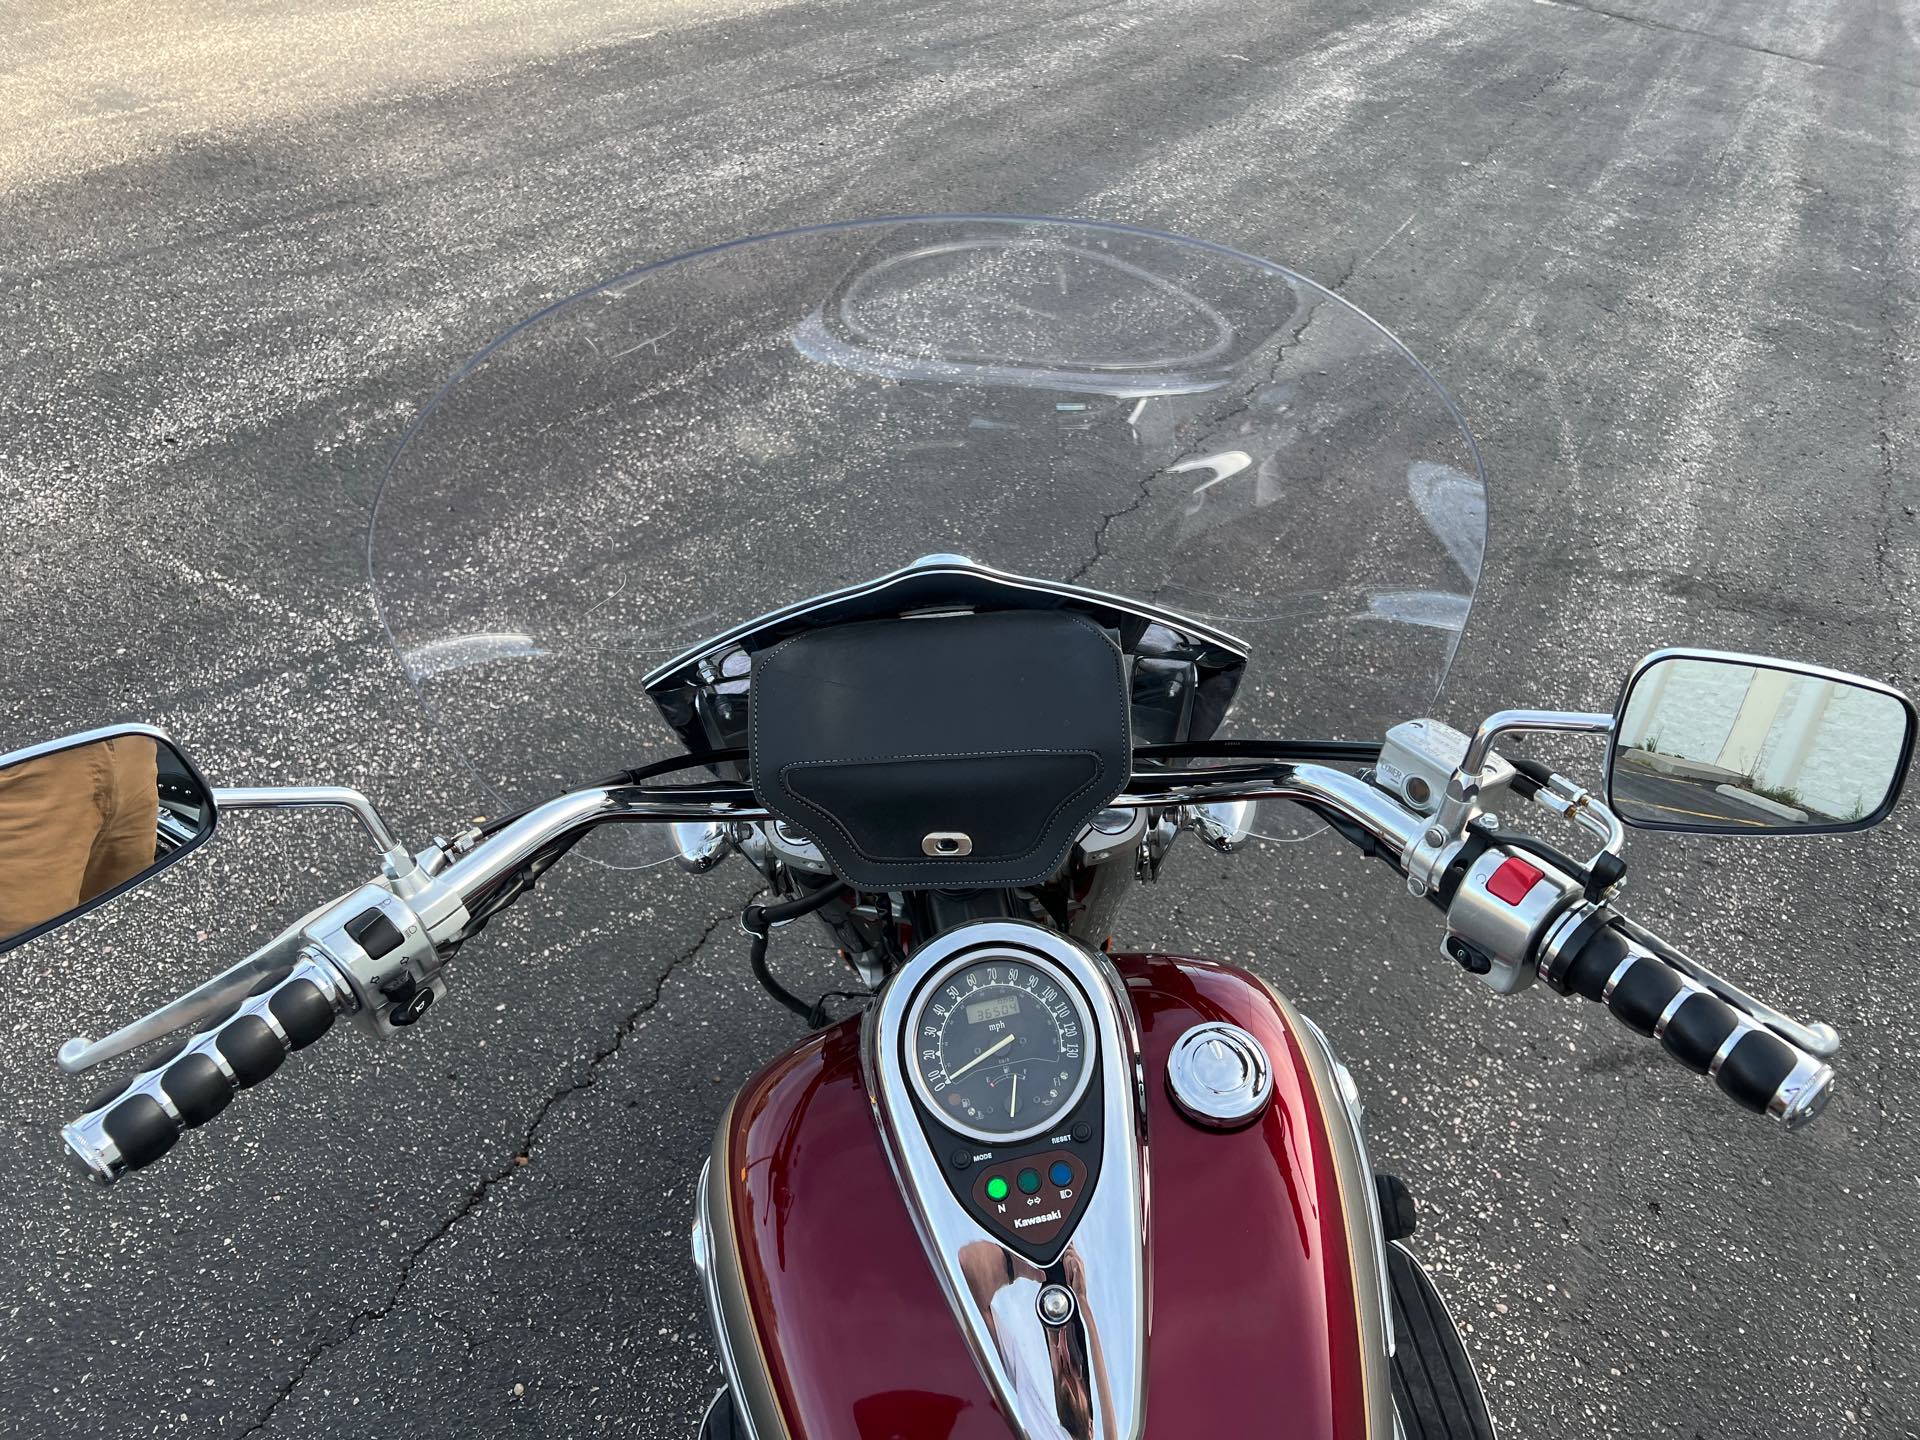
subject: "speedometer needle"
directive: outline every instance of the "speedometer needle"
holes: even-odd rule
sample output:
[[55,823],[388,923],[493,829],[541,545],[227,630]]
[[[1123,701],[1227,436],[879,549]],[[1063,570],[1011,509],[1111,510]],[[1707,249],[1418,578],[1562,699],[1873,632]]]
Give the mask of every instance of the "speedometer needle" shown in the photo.
[[1014,1042],[1015,1035],[1011,1032],[1000,1040],[965,1064],[952,1071],[947,1078],[951,1083],[972,1068]]

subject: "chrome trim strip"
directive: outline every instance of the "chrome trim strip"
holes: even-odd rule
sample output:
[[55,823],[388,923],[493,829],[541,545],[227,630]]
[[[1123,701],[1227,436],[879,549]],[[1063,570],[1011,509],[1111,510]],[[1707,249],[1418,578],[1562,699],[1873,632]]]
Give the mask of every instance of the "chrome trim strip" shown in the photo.
[[[741,1392],[741,1382],[718,1289],[717,1260],[713,1252],[712,1224],[710,1220],[710,1180],[712,1156],[701,1164],[696,1201],[696,1217],[692,1232],[693,1259],[708,1306],[710,1326],[728,1387],[722,1394]],[[752,1416],[743,1411],[739,1417],[749,1440],[758,1440]]]
[[1302,1012],[1294,1011],[1297,1018],[1319,1043],[1324,1056],[1330,1063],[1343,1104],[1352,1126],[1352,1137],[1361,1173],[1364,1177],[1369,1200],[1365,1208],[1369,1216],[1373,1247],[1378,1260],[1377,1269],[1386,1354],[1391,1358],[1395,1349],[1392,1315],[1391,1289],[1386,1260],[1384,1226],[1379,1210],[1378,1193],[1365,1139],[1364,1108],[1359,1102],[1357,1082],[1352,1081],[1351,1071],[1338,1057],[1325,1033],[1318,1024]]
[[[1030,924],[990,919],[963,925],[930,941],[890,980],[862,1024],[863,1065],[877,1128],[900,1190],[966,1342],[1005,1420],[1023,1440],[1138,1440],[1144,1430],[1147,1333],[1145,1155],[1139,1096],[1143,1073],[1123,987],[1105,959],[1066,937]],[[1002,1245],[957,1202],[913,1108],[913,1091],[902,1058],[903,1025],[924,984],[950,960],[979,950],[1027,952],[1050,961],[1080,989],[1092,1016],[1101,1067],[1105,1145],[1100,1176],[1060,1257],[1050,1266],[1038,1267]],[[1035,1305],[1039,1291],[1047,1283],[1063,1284],[1073,1292],[1077,1311],[1056,1331],[1043,1322]]]
[[[1388,1440],[1395,1417],[1391,1388],[1390,1360],[1393,1352],[1392,1300],[1387,1273],[1384,1233],[1364,1138],[1338,1081],[1339,1061],[1322,1031],[1261,977],[1255,976],[1294,1035],[1309,1037],[1313,1043],[1301,1047],[1327,1127],[1345,1223],[1360,1339],[1367,1436]],[[1348,1119],[1345,1127],[1334,1123],[1336,1115]]]
[[1709,1078],[1717,1079],[1725,1061],[1733,1049],[1748,1033],[1761,1028],[1742,1015],[1710,1059],[1707,1071]]
[[1653,1039],[1663,1040],[1672,1018],[1685,1003],[1695,996],[1709,993],[1702,987],[1683,976],[1683,983],[1681,987],[1656,1018],[1653,1030]]
[[1651,958],[1636,947],[1630,950],[1609,974],[1603,985],[1602,1002],[1609,1005],[1618,985],[1638,963]]
[[1063,598],[1096,602],[1223,647],[1244,658],[1250,654],[1248,643],[1222,630],[1173,611],[1164,610],[1130,598],[1075,585],[1013,574],[955,555],[936,555],[922,558],[872,580],[806,598],[739,623],[713,637],[694,644],[642,676],[641,684],[649,692],[676,672],[735,645],[761,631],[833,605],[878,594],[911,580],[938,575],[960,575],[989,580],[1010,588]]
[[1571,957],[1562,955],[1563,948],[1595,912],[1601,908],[1591,901],[1579,900],[1563,911],[1550,926],[1538,949],[1534,963],[1537,975],[1559,994],[1566,994],[1562,961],[1570,964]]
[[[775,1395],[758,1330],[746,1301],[727,1178],[728,1148],[734,1105],[730,1102],[718,1129],[711,1154],[701,1169],[697,1199],[697,1218],[693,1235],[696,1268],[700,1273],[708,1303],[711,1328],[738,1416],[749,1440],[787,1440],[789,1432]],[[746,1363],[734,1340],[743,1333],[753,1350]],[[712,1177],[717,1163],[721,1179],[716,1189]]]

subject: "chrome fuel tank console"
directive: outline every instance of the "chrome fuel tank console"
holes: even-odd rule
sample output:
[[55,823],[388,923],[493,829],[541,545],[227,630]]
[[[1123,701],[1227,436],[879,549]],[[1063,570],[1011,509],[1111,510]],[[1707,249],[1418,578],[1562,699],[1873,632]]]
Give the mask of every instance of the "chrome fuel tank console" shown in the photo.
[[1144,1423],[1146,1288],[1138,1048],[1131,1011],[1108,961],[1070,939],[1032,925],[994,920],[960,926],[924,946],[893,978],[863,1026],[863,1059],[881,1136],[905,1202],[963,1334],[1005,1417],[1022,1437],[1137,1440]]

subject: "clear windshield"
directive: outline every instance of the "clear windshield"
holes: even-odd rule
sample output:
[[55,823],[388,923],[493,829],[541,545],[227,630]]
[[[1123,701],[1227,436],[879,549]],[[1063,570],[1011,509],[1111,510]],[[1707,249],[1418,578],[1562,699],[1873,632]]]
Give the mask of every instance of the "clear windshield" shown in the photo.
[[[641,687],[648,670],[737,621],[890,571],[930,552],[955,552],[1010,572],[1093,587],[1190,615],[1242,639],[1252,655],[1222,736],[1367,739],[1429,707],[1454,653],[1482,562],[1485,484],[1473,443],[1448,395],[1391,335],[1344,301],[1286,269],[1214,246],[1118,226],[988,217],[944,217],[835,225],[738,242],[648,266],[552,306],[498,340],[454,377],[415,421],[383,482],[368,548],[375,597],[401,663],[444,742],[468,761],[501,805],[519,805],[682,748]],[[617,864],[664,857],[665,836],[621,826]],[[1262,833],[1299,833],[1271,815]]]

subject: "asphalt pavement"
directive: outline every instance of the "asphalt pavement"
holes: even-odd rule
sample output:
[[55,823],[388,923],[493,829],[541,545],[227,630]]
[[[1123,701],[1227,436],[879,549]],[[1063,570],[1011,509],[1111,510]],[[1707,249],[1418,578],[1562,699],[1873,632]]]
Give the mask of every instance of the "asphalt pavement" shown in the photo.
[[[1440,713],[1458,725],[1507,704],[1607,707],[1632,660],[1661,644],[1704,643],[1821,661],[1915,690],[1917,67],[1911,8],[1855,3],[1276,0],[580,4],[69,5],[26,0],[0,19],[0,516],[0,748],[123,717],[168,725],[219,783],[355,783],[419,837],[483,803],[414,707],[367,598],[364,533],[379,471],[409,417],[460,359],[545,302],[640,262],[756,230],[868,214],[964,210],[1093,215],[1200,235],[1290,263],[1383,319],[1457,393],[1493,476],[1487,573]],[[0,1170],[0,1433],[12,1436],[687,1436],[716,1376],[686,1245],[695,1172],[727,1096],[795,1030],[752,986],[734,925],[748,875],[559,871],[461,958],[454,995],[400,1044],[326,1043],[142,1177],[98,1193],[62,1167],[56,1129],[87,1097],[52,1065],[60,1039],[109,1027],[191,983],[367,871],[370,855],[345,819],[237,814],[203,856],[114,908],[0,960],[9,999],[0,1037],[11,1163]],[[1915,900],[1920,844],[1911,806],[1868,837],[1748,843],[1648,836],[1633,847],[1636,912],[1768,995],[1840,1026],[1843,1094],[1816,1127],[1790,1138],[1741,1113],[1589,1006],[1537,993],[1499,1001],[1439,959],[1429,915],[1330,845],[1219,858],[1190,844],[1125,913],[1125,940],[1251,963],[1316,1016],[1361,1076],[1377,1163],[1404,1174],[1423,1204],[1419,1247],[1466,1327],[1508,1436],[1920,1436],[1920,1052]]]
[[1791,827],[1791,820],[1719,791],[1715,782],[1638,770],[1623,765],[1616,770],[1613,793],[1622,813],[1655,822],[1686,825],[1703,823],[1760,830]]

